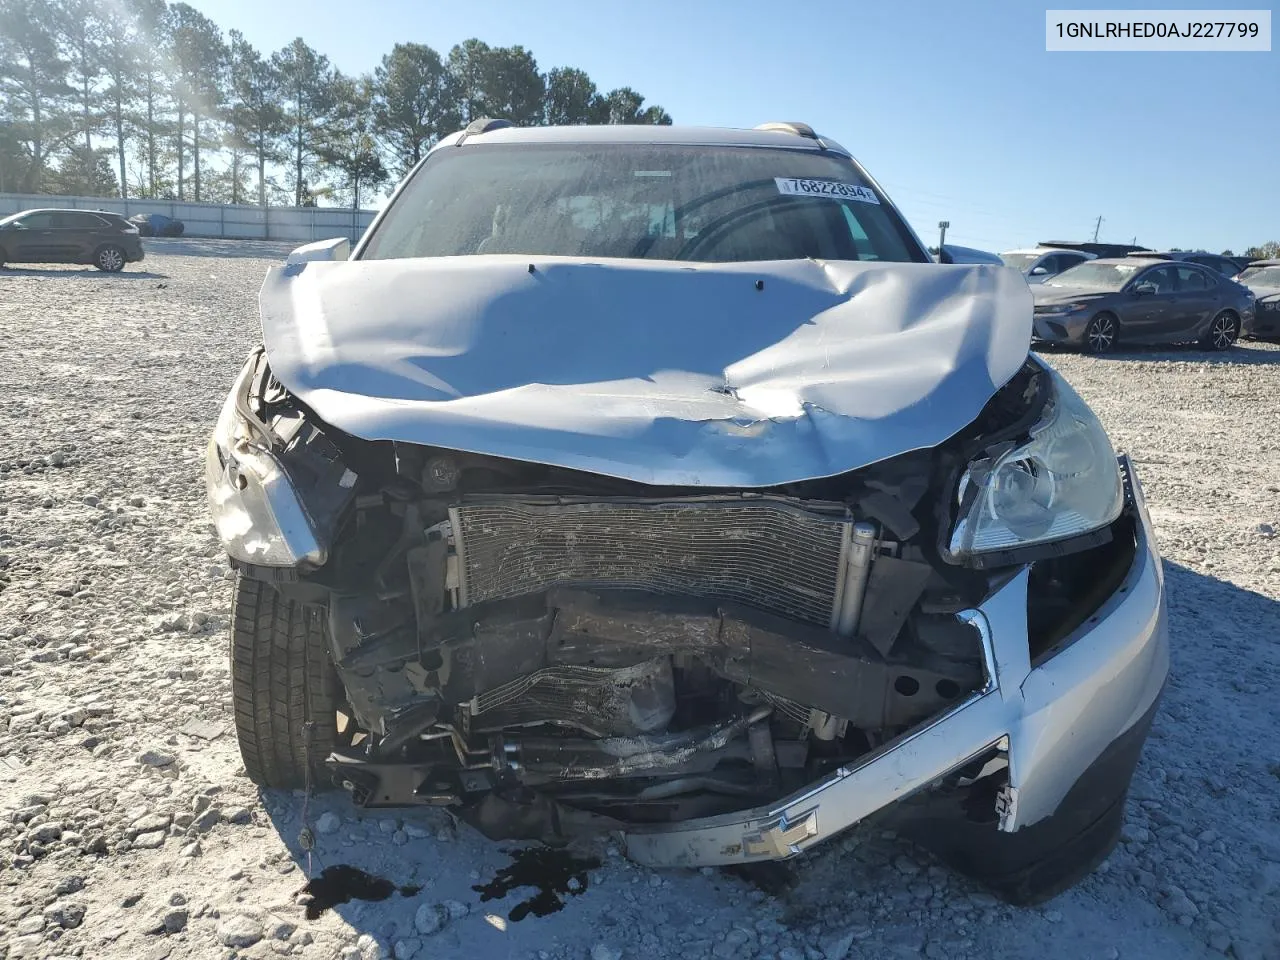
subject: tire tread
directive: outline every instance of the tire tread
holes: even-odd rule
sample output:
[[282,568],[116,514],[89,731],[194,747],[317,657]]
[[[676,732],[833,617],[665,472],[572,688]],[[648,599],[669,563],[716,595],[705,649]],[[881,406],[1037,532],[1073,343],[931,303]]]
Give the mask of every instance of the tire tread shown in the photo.
[[270,585],[240,576],[237,581],[232,607],[230,663],[235,724],[242,758],[250,780],[264,787],[295,789],[307,785],[306,723],[315,720],[311,735],[312,784],[319,785],[320,766],[335,744],[336,678],[326,648],[324,615],[315,609],[285,599]]

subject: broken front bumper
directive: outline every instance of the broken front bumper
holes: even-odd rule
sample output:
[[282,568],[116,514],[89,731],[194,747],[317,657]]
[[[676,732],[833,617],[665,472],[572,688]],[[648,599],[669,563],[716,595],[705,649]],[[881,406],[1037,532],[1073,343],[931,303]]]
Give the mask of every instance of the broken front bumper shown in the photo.
[[[1168,673],[1168,643],[1162,570],[1141,490],[1128,459],[1121,457],[1129,495],[1140,519],[1133,564],[1119,588],[1063,643],[1060,652],[1033,669],[1030,661],[1027,624],[1028,568],[1021,571],[980,606],[964,615],[982,635],[987,683],[973,695],[933,721],[777,803],[729,815],[624,831],[622,836],[629,858],[651,866],[724,865],[791,857],[839,833],[872,814],[942,781],[972,760],[996,754],[1007,763],[1007,781],[996,799],[999,829],[1012,842],[1035,836],[1037,852],[1045,851],[1037,824],[1080,820],[1062,815],[1080,798],[1080,785],[1089,786],[1088,809],[1105,811],[1085,819],[1073,833],[1057,837],[1058,845],[1094,841],[1081,858],[1089,869],[1111,847],[1130,775]],[[1115,755],[1124,758],[1098,799],[1094,786],[1101,763],[1112,769]]]

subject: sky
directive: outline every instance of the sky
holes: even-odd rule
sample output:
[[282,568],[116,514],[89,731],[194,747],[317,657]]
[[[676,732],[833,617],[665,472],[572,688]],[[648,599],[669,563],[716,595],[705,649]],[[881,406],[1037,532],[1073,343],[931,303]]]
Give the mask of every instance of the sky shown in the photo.
[[[236,27],[262,51],[276,50],[299,35],[346,73],[370,72],[396,42],[423,42],[442,52],[471,36],[495,46],[519,44],[533,52],[541,70],[570,65],[586,70],[602,91],[627,84],[667,110],[678,124],[749,127],[768,120],[802,120],[849,149],[888,192],[924,240],[935,244],[940,220],[949,220],[948,242],[1000,252],[1046,240],[1090,240],[1100,216],[1099,240],[1237,253],[1280,236],[1280,50],[1248,53],[1046,53],[1045,5],[1011,0],[766,3],[761,0],[555,0],[363,0],[187,0],[226,29]],[[1164,3],[1126,5],[1127,9],[1238,9],[1249,4]]]

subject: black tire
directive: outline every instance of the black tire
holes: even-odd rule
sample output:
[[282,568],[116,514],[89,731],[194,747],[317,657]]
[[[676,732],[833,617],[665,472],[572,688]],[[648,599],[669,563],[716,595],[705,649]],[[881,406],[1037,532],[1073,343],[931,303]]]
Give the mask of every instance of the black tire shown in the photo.
[[1240,318],[1232,310],[1224,310],[1216,314],[1201,341],[1201,345],[1204,349],[1220,352],[1231,348],[1240,337]]
[[233,600],[230,665],[236,730],[246,772],[253,782],[264,787],[292,789],[306,787],[309,756],[313,786],[330,786],[323,764],[336,742],[337,679],[327,651],[324,610],[290,601],[269,585],[239,575]]
[[104,272],[120,272],[124,267],[127,261],[126,255],[123,249],[113,244],[105,244],[94,253],[94,266]]
[[1086,328],[1082,340],[1082,347],[1087,352],[1097,354],[1103,354],[1111,352],[1114,348],[1119,337],[1119,323],[1114,314],[1103,312],[1092,318]]

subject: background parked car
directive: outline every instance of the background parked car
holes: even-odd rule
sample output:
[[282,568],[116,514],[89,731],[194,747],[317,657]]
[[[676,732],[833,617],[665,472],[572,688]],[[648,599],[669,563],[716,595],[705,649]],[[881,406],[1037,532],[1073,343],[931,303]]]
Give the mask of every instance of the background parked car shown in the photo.
[[25,211],[0,219],[0,267],[5,263],[59,263],[90,264],[105,272],[118,272],[129,262],[140,262],[144,256],[138,228],[119,215],[110,212],[55,209],[37,209]]
[[1041,241],[1036,245],[1040,248],[1051,248],[1063,250],[1073,250],[1091,253],[1096,257],[1117,258],[1125,257],[1137,252],[1148,252],[1149,248],[1134,244],[1121,244],[1092,241]]
[[1076,267],[1032,288],[1035,303],[1033,337],[1042,341],[1080,345],[1090,352],[1102,353],[1112,350],[1118,342],[1151,344],[1197,341],[1207,349],[1226,350],[1241,334],[1251,332],[1254,315],[1254,297],[1247,288],[1198,264],[1145,257],[1099,258]]
[[1005,265],[1020,270],[1029,283],[1036,284],[1084,262],[1095,258],[1095,254],[1083,251],[1052,248],[1038,246],[1034,248],[1007,251],[999,256]]
[[1165,252],[1145,251],[1130,254],[1131,257],[1182,261],[1199,264],[1230,278],[1240,272],[1240,267],[1236,259],[1221,255],[1217,255],[1202,251],[1171,251]]
[[170,237],[182,236],[185,228],[184,223],[180,220],[160,214],[136,214],[128,220],[138,227],[141,236],[149,237],[153,236]]
[[1280,259],[1253,261],[1235,278],[1236,282],[1246,286],[1255,297],[1255,315],[1253,331],[1254,337],[1269,338],[1280,338]]

